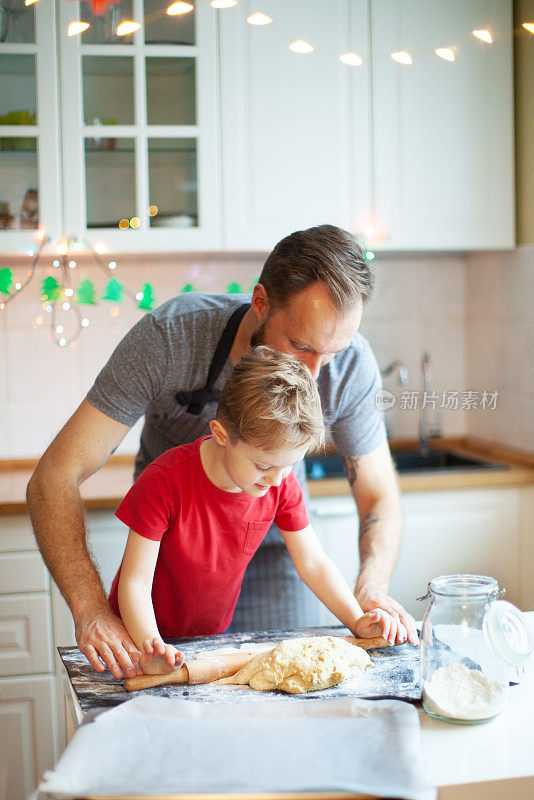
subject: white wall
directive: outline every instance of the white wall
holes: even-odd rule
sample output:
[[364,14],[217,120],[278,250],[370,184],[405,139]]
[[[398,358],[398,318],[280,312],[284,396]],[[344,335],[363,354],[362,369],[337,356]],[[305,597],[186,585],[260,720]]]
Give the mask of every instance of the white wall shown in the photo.
[[525,245],[510,253],[476,254],[468,257],[466,265],[466,288],[469,310],[466,329],[467,371],[469,383],[475,390],[492,385],[500,392],[496,411],[490,414],[470,411],[468,417],[468,433],[527,451],[534,451],[534,245]]
[[[30,458],[39,456],[81,400],[118,341],[142,314],[131,302],[125,301],[117,318],[110,317],[110,304],[101,303],[95,307],[81,307],[91,322],[73,349],[60,349],[50,342],[46,324],[35,328],[35,319],[42,313],[38,288],[45,275],[44,266],[27,290],[0,313],[0,458]],[[361,330],[370,340],[382,368],[394,358],[404,359],[412,372],[410,389],[419,390],[419,365],[423,349],[428,349],[433,359],[437,389],[465,389],[465,265],[462,257],[415,256],[379,257],[376,264],[380,284],[377,297],[366,313]],[[177,294],[187,282],[204,291],[223,291],[231,281],[237,281],[247,289],[259,274],[265,256],[212,256],[156,256],[157,262],[117,258],[116,278],[135,291],[146,281],[154,285],[158,304]],[[399,436],[415,436],[417,428],[417,413],[396,408],[391,419],[393,434]],[[78,258],[76,281],[88,276],[101,291],[107,278],[93,265]],[[450,435],[463,433],[465,412],[457,411],[444,416],[444,431]],[[119,452],[136,452],[140,425],[122,443]],[[400,396],[400,388],[391,377],[385,385]],[[15,281],[22,276],[24,269],[21,265],[13,268]]]

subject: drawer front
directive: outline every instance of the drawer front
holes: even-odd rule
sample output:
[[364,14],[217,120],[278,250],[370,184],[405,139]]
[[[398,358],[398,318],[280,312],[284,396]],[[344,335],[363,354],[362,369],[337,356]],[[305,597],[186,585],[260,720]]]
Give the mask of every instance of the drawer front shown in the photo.
[[51,625],[50,620],[51,615],[49,594],[17,595],[0,597],[0,676],[48,672],[52,671]]
[[29,515],[0,515],[0,553],[4,553],[16,551],[36,551],[37,547],[31,524]]
[[42,591],[49,590],[49,580],[48,573],[39,553],[16,553],[0,555],[0,594],[9,594],[21,592]]

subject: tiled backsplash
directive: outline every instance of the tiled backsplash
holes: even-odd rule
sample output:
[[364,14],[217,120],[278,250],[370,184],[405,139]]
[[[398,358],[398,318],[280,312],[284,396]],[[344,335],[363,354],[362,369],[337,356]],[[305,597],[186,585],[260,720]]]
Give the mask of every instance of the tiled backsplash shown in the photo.
[[534,245],[524,245],[512,253],[470,255],[466,261],[466,291],[468,296],[466,335],[469,383],[475,391],[493,385],[499,393],[495,412],[486,414],[476,410],[468,413],[468,430],[474,435],[525,450],[534,451]]
[[[39,456],[81,400],[116,344],[143,313],[127,300],[120,307],[119,317],[110,316],[110,303],[82,309],[91,322],[73,349],[61,349],[50,343],[46,324],[35,327],[35,319],[42,313],[37,281],[3,311],[0,317],[0,458],[29,458]],[[466,374],[466,331],[473,335],[472,327],[466,325],[466,288],[473,283],[466,278],[466,260],[458,256],[380,256],[375,263],[380,282],[377,297],[365,313],[362,331],[370,340],[381,368],[397,357],[408,365],[411,377],[410,385],[400,388],[394,375],[385,379],[385,386],[397,396],[397,404],[387,417],[394,436],[416,436],[419,411],[402,408],[401,391],[420,391],[420,362],[424,349],[430,353],[434,368],[435,388],[439,391],[462,391],[468,388]],[[156,256],[144,264],[139,256],[129,261],[117,257],[117,279],[135,291],[147,280],[154,286],[158,305],[176,294],[189,282],[199,290],[221,292],[234,280],[247,290],[258,276],[264,259],[260,256]],[[449,435],[458,435],[466,431],[466,412],[460,409],[443,412],[443,431]],[[94,266],[79,259],[79,279],[90,277],[100,291],[106,279]],[[118,452],[136,452],[140,426],[139,422],[122,443]],[[22,268],[14,267],[15,279]],[[485,271],[475,263],[477,274]]]

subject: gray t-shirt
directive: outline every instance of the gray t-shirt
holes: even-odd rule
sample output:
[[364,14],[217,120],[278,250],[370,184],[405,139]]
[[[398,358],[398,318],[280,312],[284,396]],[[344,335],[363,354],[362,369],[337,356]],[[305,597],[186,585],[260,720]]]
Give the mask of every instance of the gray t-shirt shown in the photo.
[[[209,423],[215,416],[217,402],[207,403],[199,416],[189,414],[176,398],[178,392],[205,388],[210,364],[221,334],[230,316],[236,308],[250,301],[250,295],[224,295],[189,293],[172,299],[142,318],[126,335],[118,345],[87,395],[89,402],[108,416],[130,427],[144,414],[145,420],[136,462],[136,477],[151,461],[170,448],[193,441],[209,432]],[[339,353],[321,369],[317,383],[322,405],[325,424],[329,427],[338,453],[342,456],[360,456],[377,448],[386,438],[382,415],[376,408],[375,399],[376,391],[381,385],[380,374],[371,348],[363,336],[356,334],[347,350]],[[232,370],[232,361],[228,358],[214,386],[214,390],[222,390]],[[304,468],[302,462],[293,469],[300,481],[304,483]]]

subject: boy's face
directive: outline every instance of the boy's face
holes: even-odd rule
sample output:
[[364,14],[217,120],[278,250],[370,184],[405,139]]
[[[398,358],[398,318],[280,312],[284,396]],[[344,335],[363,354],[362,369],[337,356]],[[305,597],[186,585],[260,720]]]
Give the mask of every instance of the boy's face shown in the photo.
[[282,480],[289,475],[293,464],[304,458],[308,448],[304,446],[296,449],[288,449],[273,453],[240,440],[233,443],[227,438],[225,445],[222,460],[228,476],[236,487],[253,497],[264,497],[272,486],[279,486]]

